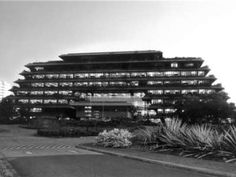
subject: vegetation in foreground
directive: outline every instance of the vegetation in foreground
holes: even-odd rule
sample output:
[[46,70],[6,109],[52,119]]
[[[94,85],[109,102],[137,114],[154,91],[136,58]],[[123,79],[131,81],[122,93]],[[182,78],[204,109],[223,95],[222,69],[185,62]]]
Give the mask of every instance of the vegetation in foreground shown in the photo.
[[[222,131],[215,127],[209,124],[195,125],[189,125],[177,119],[173,119],[164,126],[162,125],[153,127],[149,127],[138,129],[132,132],[127,132],[127,130],[114,130],[106,132],[100,133],[97,140],[98,144],[107,147],[127,147],[133,145],[138,145],[153,151],[165,152],[173,154],[177,154],[181,156],[188,157],[192,157],[200,159],[222,160],[226,162],[232,162],[236,161],[236,126],[231,126],[227,129]],[[121,131],[126,131],[126,134],[118,133],[114,137],[114,131],[118,132]],[[122,143],[127,141],[131,141],[127,145],[126,143],[122,144]],[[130,133],[127,137],[126,135]]]

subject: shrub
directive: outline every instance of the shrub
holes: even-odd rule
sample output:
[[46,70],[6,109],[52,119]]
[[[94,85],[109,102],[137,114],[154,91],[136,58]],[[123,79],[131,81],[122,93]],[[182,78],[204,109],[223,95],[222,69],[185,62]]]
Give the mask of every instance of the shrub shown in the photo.
[[146,145],[153,144],[158,144],[159,138],[161,132],[161,128],[160,126],[157,126],[153,127],[144,127],[136,129],[133,133],[134,137],[132,138],[132,142],[134,142],[140,144]]
[[224,147],[224,149],[231,152],[232,153],[236,155],[236,128],[235,126],[231,126],[228,131],[225,131],[224,142],[223,141]]
[[97,140],[97,144],[106,147],[116,147],[114,148],[123,147],[127,147],[133,144],[131,143],[130,139],[134,136],[128,130],[124,129],[119,129],[115,128],[115,129],[109,131],[105,130],[98,135]]
[[204,150],[208,149],[210,150],[221,149],[223,139],[224,135],[213,129],[210,124],[194,125],[188,125],[179,120],[176,119],[171,121],[167,123],[166,127],[163,128],[163,131],[160,137],[163,142],[168,146],[187,149]]
[[148,127],[134,131],[134,142],[143,142],[142,145],[148,145],[152,144],[156,142],[156,146],[150,147],[153,149],[158,149],[162,151],[169,151],[173,152],[178,153],[183,156],[192,156],[198,158],[209,157],[215,159],[222,159],[227,162],[231,162],[236,161],[236,127],[232,126],[223,131],[220,129],[210,124],[192,125],[188,125],[177,119],[174,119],[168,122],[167,122],[165,126]]
[[46,129],[38,129],[37,134],[41,136],[45,136],[50,137],[54,136],[55,137],[73,137],[90,136],[97,136],[99,132],[93,127],[88,129],[88,130],[84,127],[77,127],[79,128],[73,127],[59,127],[61,128],[53,129],[48,128]]

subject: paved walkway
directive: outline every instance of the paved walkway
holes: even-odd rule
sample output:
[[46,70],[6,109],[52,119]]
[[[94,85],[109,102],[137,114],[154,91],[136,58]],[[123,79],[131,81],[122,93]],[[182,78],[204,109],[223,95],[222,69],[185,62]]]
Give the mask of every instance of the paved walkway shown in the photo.
[[32,156],[36,156],[59,155],[63,155],[86,154],[90,154],[95,152],[91,152],[84,150],[78,150],[75,146],[82,143],[94,142],[94,137],[69,138],[52,138],[42,137],[36,136],[36,130],[32,129],[28,129],[22,128],[17,125],[0,125],[0,158]]
[[0,157],[0,177],[25,177],[89,177],[93,176],[100,177],[175,177],[208,177],[208,175],[191,172],[181,169],[175,169],[168,167],[163,167],[162,165],[152,164],[135,160],[112,156],[101,153],[78,148],[74,147],[79,144],[90,143],[94,142],[95,138],[93,137],[77,138],[48,138],[35,136],[36,132],[35,130],[26,129],[20,128],[15,125],[8,126],[4,125],[0,125],[0,151],[2,155]]

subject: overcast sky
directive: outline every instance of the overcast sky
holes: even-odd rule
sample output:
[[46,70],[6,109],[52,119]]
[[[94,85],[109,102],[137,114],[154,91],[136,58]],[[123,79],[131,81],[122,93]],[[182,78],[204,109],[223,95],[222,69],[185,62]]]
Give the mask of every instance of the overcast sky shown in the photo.
[[0,1],[0,79],[11,83],[19,78],[19,73],[24,69],[24,65],[30,62],[41,61],[45,61],[59,59],[58,55],[66,53],[75,52],[111,51],[128,50],[159,50],[163,51],[164,57],[189,57],[201,57],[205,60],[204,65],[209,65],[212,73],[219,79],[216,81],[221,83],[231,98],[231,101],[236,102],[236,86],[235,82],[236,72],[235,62],[236,58],[236,3],[233,1],[225,1],[174,1],[130,2],[64,2],[6,2]]

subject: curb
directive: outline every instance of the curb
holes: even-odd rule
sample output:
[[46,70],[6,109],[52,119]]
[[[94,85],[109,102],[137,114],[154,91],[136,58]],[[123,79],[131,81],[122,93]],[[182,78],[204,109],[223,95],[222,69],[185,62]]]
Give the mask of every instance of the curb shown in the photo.
[[190,171],[193,171],[205,174],[217,176],[222,177],[236,177],[236,174],[225,172],[213,170],[205,168],[189,166],[185,165],[177,164],[175,163],[158,160],[151,159],[143,157],[136,156],[124,154],[125,153],[114,152],[107,150],[100,149],[86,146],[80,145],[77,146],[77,148],[98,152],[106,154],[113,155],[129,159],[137,160],[149,163],[162,165],[165,166],[182,169]]

